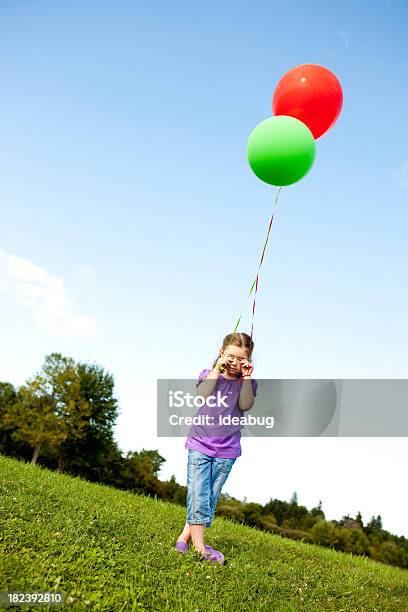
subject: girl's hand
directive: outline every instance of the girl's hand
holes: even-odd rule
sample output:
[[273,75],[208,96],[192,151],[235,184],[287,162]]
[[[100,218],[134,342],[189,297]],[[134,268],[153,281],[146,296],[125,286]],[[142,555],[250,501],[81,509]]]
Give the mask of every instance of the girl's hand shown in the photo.
[[241,368],[242,376],[251,376],[251,375],[253,371],[253,365],[247,360],[246,360],[241,363]]
[[224,371],[226,368],[226,366],[230,364],[231,360],[229,356],[224,353],[224,355],[220,356],[214,368],[215,369],[220,372]]

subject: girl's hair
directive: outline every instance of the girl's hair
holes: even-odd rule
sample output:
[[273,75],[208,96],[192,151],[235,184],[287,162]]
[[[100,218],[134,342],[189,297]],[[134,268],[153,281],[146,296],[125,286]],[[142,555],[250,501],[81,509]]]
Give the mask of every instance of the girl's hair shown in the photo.
[[[248,361],[251,361],[251,357],[253,350],[254,346],[254,342],[248,334],[244,333],[234,333],[232,334],[228,334],[224,339],[222,345],[223,350],[230,345],[231,345],[246,349],[248,356]],[[221,353],[219,353],[212,366],[213,369],[221,355]]]

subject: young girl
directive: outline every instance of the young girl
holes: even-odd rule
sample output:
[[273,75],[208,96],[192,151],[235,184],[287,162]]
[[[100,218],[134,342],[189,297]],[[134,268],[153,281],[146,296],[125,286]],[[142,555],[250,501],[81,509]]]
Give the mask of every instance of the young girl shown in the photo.
[[[187,477],[187,517],[185,526],[174,547],[181,553],[186,553],[191,538],[195,550],[201,554],[200,558],[224,564],[224,556],[221,552],[213,549],[204,543],[204,529],[212,524],[217,503],[223,486],[237,457],[241,456],[241,447],[240,443],[242,424],[227,431],[224,426],[222,437],[203,437],[196,435],[193,427],[184,445],[188,450]],[[229,407],[208,408],[205,404],[198,413],[214,414],[226,416],[242,416],[243,411],[249,410],[253,406],[257,388],[257,382],[251,379],[253,368],[250,362],[254,344],[250,337],[244,333],[236,333],[225,336],[218,357],[214,362],[212,369],[205,369],[200,373],[196,387],[198,395],[206,398],[210,395],[217,395],[217,391],[227,398],[225,402]]]

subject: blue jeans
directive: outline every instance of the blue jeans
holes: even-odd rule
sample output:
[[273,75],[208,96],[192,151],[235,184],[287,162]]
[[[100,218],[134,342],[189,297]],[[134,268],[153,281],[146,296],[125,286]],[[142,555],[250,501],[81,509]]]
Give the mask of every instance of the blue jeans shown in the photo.
[[187,482],[187,524],[203,524],[209,528],[213,520],[217,503],[223,486],[228,477],[236,458],[222,458],[212,457],[195,450],[188,449]]

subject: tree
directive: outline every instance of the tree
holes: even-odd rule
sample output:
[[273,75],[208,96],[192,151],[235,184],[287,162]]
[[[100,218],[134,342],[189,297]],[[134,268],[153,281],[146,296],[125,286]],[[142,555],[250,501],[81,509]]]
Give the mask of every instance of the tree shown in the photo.
[[311,528],[310,533],[312,534],[314,542],[323,546],[332,546],[336,539],[336,535],[335,526],[331,523],[324,520],[320,520]]
[[175,476],[176,475],[172,475],[169,481],[159,481],[159,496],[160,498],[171,502],[180,504],[185,506],[186,500],[186,487],[183,487],[177,483]]
[[114,458],[119,455],[113,439],[113,427],[117,414],[117,401],[113,396],[114,381],[112,376],[96,365],[76,364],[73,359],[63,356],[58,352],[46,356],[41,372],[30,379],[19,390],[13,404],[8,406],[6,414],[2,420],[3,425],[13,428],[12,436],[14,441],[23,441],[33,448],[32,464],[36,462],[41,451],[49,458],[58,459],[58,470],[62,472],[67,462],[83,475],[97,480],[105,454]]
[[139,453],[140,458],[145,458],[149,461],[153,474],[157,477],[162,465],[166,460],[161,456],[157,450],[148,450],[142,449]]
[[4,410],[10,405],[14,403],[16,396],[16,391],[11,383],[5,382],[0,382],[0,411]]
[[157,472],[161,464],[165,461],[156,450],[148,451],[144,450],[140,452],[129,451],[125,458],[122,472],[120,476],[120,483],[121,487],[128,490],[132,490],[138,493],[143,493],[151,496],[160,494],[161,484],[157,477]]
[[381,546],[381,557],[383,561],[389,564],[396,565],[402,565],[402,552],[399,548],[395,541],[391,540],[386,540],[388,541],[383,542]]
[[[40,459],[50,468],[57,462],[59,472],[68,469],[72,473],[93,480],[100,480],[104,482],[115,482],[121,471],[122,456],[114,439],[113,429],[118,413],[118,402],[114,395],[114,378],[97,364],[77,363],[72,359],[59,353],[51,353],[45,357],[41,371],[25,382],[17,393],[9,383],[0,383],[0,449],[13,455],[28,457],[31,449],[31,459],[34,464]],[[157,462],[153,469],[157,472],[161,463],[152,455]]]
[[334,537],[333,541],[333,545],[336,549],[341,550],[345,552],[352,552],[353,548],[352,534],[351,530],[340,526],[335,526],[333,532]]
[[377,517],[372,516],[366,527],[366,531],[367,533],[378,532],[382,530],[382,520],[380,515],[377,515]]
[[298,496],[296,490],[292,495],[291,499],[290,500],[290,504],[297,505],[298,503]]
[[31,463],[36,464],[41,448],[45,446],[56,450],[67,434],[66,430],[62,427],[54,411],[54,405],[51,396],[43,392],[41,386],[42,382],[39,376],[18,389],[14,403],[8,407],[7,411],[3,418],[3,422],[6,428],[12,429],[11,436],[14,442],[26,442],[33,450]]
[[350,529],[352,540],[352,552],[359,555],[365,555],[369,550],[369,542],[368,538],[364,532],[360,529]]
[[249,502],[244,504],[242,508],[242,512],[244,516],[244,523],[251,526],[261,526],[263,507],[261,504],[253,502]]
[[363,527],[364,526],[361,512],[359,511],[356,516],[355,521],[359,524],[362,529]]
[[12,450],[13,442],[11,435],[12,431],[16,429],[16,427],[12,420],[7,417],[15,402],[17,393],[13,385],[7,382],[0,382],[0,452],[7,454],[11,454]]
[[325,517],[324,511],[322,509],[322,502],[320,499],[317,507],[313,507],[310,511],[311,516],[316,517],[316,518],[320,517],[324,519]]
[[291,517],[291,513],[295,507],[288,502],[277,499],[271,499],[264,507],[264,514],[272,513],[276,518],[278,525],[282,525],[285,520]]
[[38,395],[44,403],[51,403],[52,411],[56,418],[59,426],[60,436],[57,444],[48,444],[48,450],[58,456],[58,471],[64,471],[64,446],[67,442],[71,444],[76,444],[84,437],[86,422],[86,418],[90,416],[91,408],[89,401],[81,394],[81,381],[74,360],[63,356],[59,353],[53,353],[45,357],[41,372],[32,381],[38,388]]
[[87,407],[87,411],[82,411],[81,418],[81,424],[82,432],[80,438],[70,435],[61,447],[61,455],[67,468],[72,472],[92,480],[100,480],[101,467],[105,465],[106,456],[116,452],[112,449],[115,444],[113,430],[118,414],[118,402],[114,393],[114,377],[97,364],[77,363],[76,370],[79,387],[79,396]]

